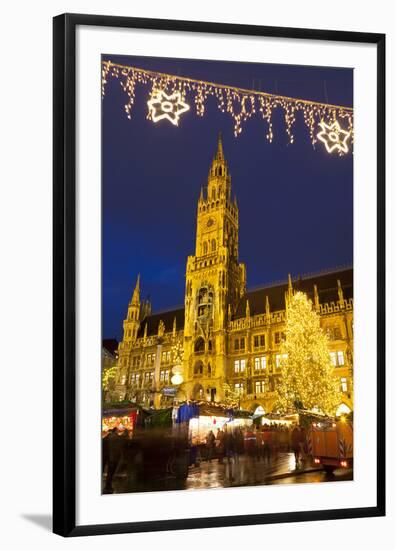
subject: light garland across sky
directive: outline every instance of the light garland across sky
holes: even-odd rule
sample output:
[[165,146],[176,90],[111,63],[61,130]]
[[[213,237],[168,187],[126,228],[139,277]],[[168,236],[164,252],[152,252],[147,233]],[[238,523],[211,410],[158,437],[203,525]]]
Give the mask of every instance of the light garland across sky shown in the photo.
[[244,123],[253,116],[261,116],[266,124],[266,138],[271,143],[274,137],[273,120],[273,113],[277,108],[282,110],[289,143],[294,143],[294,126],[297,114],[301,112],[313,146],[319,141],[323,142],[328,153],[337,152],[340,156],[349,152],[349,143],[353,143],[353,108],[274,94],[231,86],[119,64],[108,60],[102,62],[102,94],[104,98],[109,78],[118,79],[128,98],[124,106],[127,117],[131,119],[137,85],[150,87],[147,103],[147,118],[156,123],[164,119],[177,126],[182,116],[190,110],[190,103],[194,102],[197,116],[204,116],[207,98],[215,98],[219,110],[233,119],[235,138],[242,132]]

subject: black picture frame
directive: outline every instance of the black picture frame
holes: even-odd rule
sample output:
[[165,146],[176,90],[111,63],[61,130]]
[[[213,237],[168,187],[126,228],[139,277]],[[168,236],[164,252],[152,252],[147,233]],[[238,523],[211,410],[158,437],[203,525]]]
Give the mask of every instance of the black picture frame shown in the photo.
[[[53,532],[63,536],[74,536],[249,525],[380,516],[385,515],[385,35],[380,34],[199,22],[75,14],[64,14],[53,18],[53,248],[53,462]],[[76,107],[76,29],[78,25],[207,33],[377,44],[377,349],[377,505],[372,507],[229,516],[76,526],[76,282]]]

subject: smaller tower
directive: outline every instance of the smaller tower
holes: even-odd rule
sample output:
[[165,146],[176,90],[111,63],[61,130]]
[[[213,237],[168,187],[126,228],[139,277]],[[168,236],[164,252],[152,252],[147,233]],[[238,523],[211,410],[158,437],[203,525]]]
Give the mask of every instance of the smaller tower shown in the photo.
[[127,318],[123,321],[123,326],[124,331],[123,340],[126,341],[136,340],[138,330],[140,325],[140,309],[141,305],[140,296],[140,275],[138,275],[136,285],[131,299],[128,306]]

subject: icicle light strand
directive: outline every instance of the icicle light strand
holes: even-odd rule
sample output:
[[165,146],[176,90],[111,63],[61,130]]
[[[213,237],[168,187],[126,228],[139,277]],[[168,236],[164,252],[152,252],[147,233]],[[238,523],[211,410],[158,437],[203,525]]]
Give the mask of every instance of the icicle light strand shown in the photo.
[[[319,124],[323,122],[330,126],[337,122],[349,133],[351,144],[354,138],[353,121],[353,108],[339,105],[335,105],[279,95],[261,91],[252,90],[148,70],[136,67],[117,64],[108,60],[102,62],[102,94],[104,98],[109,77],[119,79],[121,85],[128,98],[124,107],[127,117],[131,119],[137,85],[150,86],[150,99],[157,96],[160,91],[169,95],[179,91],[183,99],[192,96],[197,116],[204,117],[206,100],[211,96],[216,100],[218,109],[223,113],[231,116],[233,120],[235,137],[239,136],[243,129],[243,125],[252,117],[259,114],[267,126],[265,137],[271,143],[274,138],[274,132],[272,120],[273,111],[278,108],[282,110],[289,144],[294,143],[295,137],[293,131],[297,113],[301,112],[313,147],[317,142],[317,134],[320,128]],[[149,111],[147,118],[153,119]]]

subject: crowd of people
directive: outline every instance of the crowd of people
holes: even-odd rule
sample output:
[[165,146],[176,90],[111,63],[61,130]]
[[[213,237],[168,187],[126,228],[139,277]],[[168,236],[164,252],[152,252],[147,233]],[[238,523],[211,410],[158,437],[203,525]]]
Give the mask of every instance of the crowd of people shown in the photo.
[[279,452],[294,452],[295,458],[296,466],[300,466],[307,454],[306,443],[306,434],[304,429],[296,425],[289,427],[283,424],[270,425],[266,424],[262,426],[238,427],[230,429],[226,425],[221,429],[216,430],[216,435],[211,429],[207,434],[204,448],[200,450],[200,458],[211,462],[214,458],[218,458],[218,463],[223,463],[226,458],[228,460],[233,459],[237,460],[240,455],[245,455],[255,461],[265,461],[269,462],[276,457]]
[[209,430],[204,439],[204,443],[194,444],[191,439],[180,437],[163,437],[162,432],[149,431],[143,438],[144,432],[137,434],[121,425],[103,432],[102,461],[104,493],[112,493],[115,473],[123,470],[126,474],[128,490],[132,490],[146,476],[148,467],[150,477],[153,471],[162,475],[169,472],[169,463],[173,472],[177,468],[183,468],[183,462],[179,463],[186,455],[189,465],[199,465],[201,461],[211,462],[215,460],[230,468],[230,478],[242,455],[245,467],[254,474],[257,462],[270,463],[276,459],[279,453],[294,452],[296,469],[301,466],[307,455],[305,430],[296,425],[290,426],[283,424],[255,426],[256,425],[229,427],[226,423],[221,429]]

